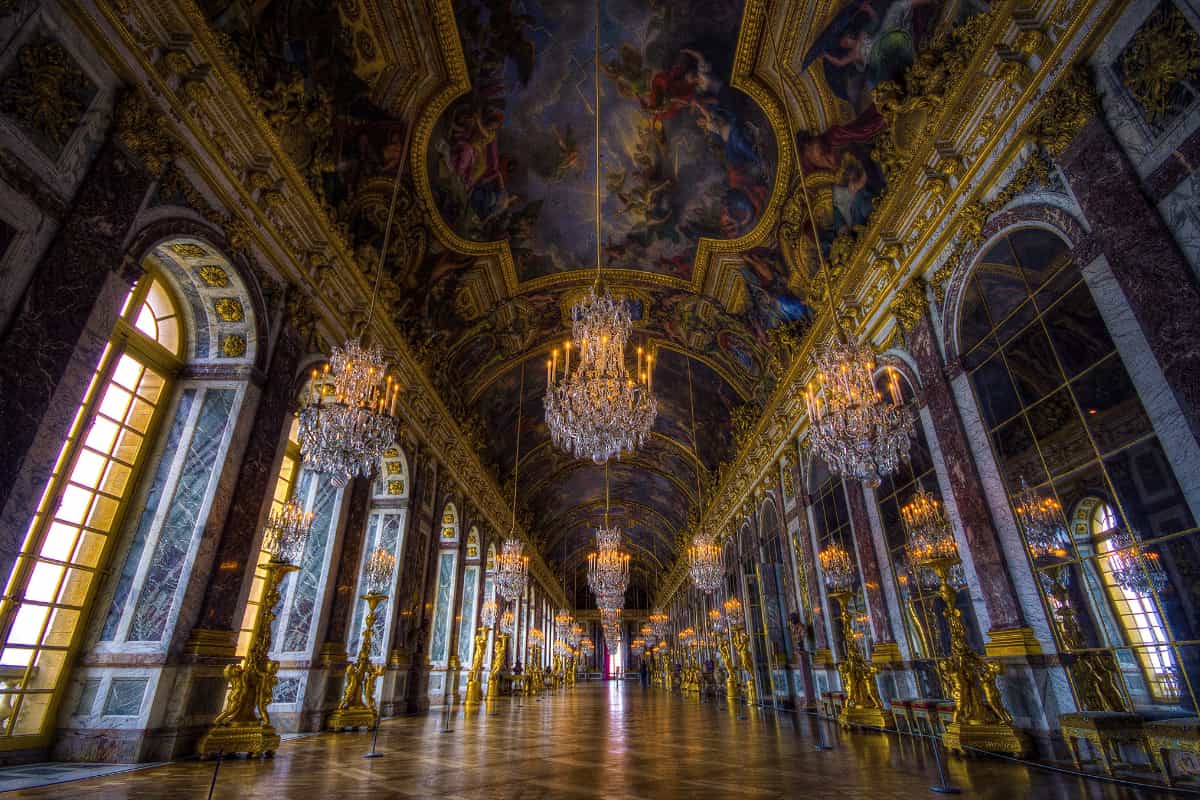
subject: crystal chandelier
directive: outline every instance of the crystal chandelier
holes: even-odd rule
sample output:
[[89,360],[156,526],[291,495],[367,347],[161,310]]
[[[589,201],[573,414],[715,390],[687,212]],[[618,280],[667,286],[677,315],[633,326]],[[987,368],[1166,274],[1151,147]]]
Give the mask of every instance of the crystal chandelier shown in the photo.
[[1159,561],[1158,553],[1142,549],[1139,537],[1122,528],[1113,530],[1108,541],[1110,546],[1109,565],[1113,579],[1121,588],[1133,594],[1147,596],[1162,590],[1168,579]]
[[859,480],[872,488],[879,487],[882,478],[908,458],[914,428],[912,414],[902,406],[896,373],[888,369],[891,402],[881,396],[874,385],[875,353],[869,344],[850,341],[839,330],[831,343],[821,349],[816,355],[818,389],[805,394],[808,414],[811,424],[810,440],[814,453],[824,461],[835,475]]
[[385,547],[377,547],[372,553],[364,570],[364,584],[368,594],[385,594],[390,586],[396,563],[396,558]]
[[632,639],[630,645],[630,653],[634,656],[641,656],[646,648],[646,642],[642,637],[637,637]]
[[[300,450],[305,468],[327,476],[335,487],[343,488],[356,476],[371,477],[383,453],[394,444],[396,433],[396,404],[400,386],[387,372],[388,367],[382,348],[376,343],[365,349],[357,335],[340,347],[333,347],[330,359],[322,372],[313,371],[309,391],[302,399],[298,414]],[[370,330],[382,275],[384,271],[404,164],[402,157],[396,173],[369,307],[362,330]]]
[[619,625],[621,617],[621,609],[613,607],[602,607],[600,610],[600,616],[602,625],[607,626],[614,626]]
[[1060,502],[1053,496],[1044,496],[1028,485],[1022,476],[1020,490],[1014,500],[1014,507],[1017,520],[1024,534],[1027,547],[1036,562],[1067,558],[1068,535]]
[[313,517],[312,512],[304,512],[300,506],[291,501],[277,509],[270,512],[264,532],[262,549],[269,554],[271,562],[294,565],[303,553],[309,534]]
[[480,621],[483,627],[492,628],[496,622],[498,607],[496,602],[492,600],[488,600],[482,605]]
[[656,639],[662,641],[666,639],[667,628],[669,623],[669,616],[660,609],[653,611],[649,616],[649,624]]
[[496,555],[495,578],[495,586],[500,595],[511,603],[524,595],[527,582],[529,556],[524,555],[524,543],[519,539],[514,537],[503,541],[501,551]]
[[843,593],[853,591],[855,579],[855,573],[852,560],[848,551],[836,542],[829,545],[818,553],[818,556],[827,587],[831,593]]
[[508,538],[502,542],[501,550],[496,559],[495,585],[500,594],[511,603],[524,595],[527,583],[529,557],[524,554],[524,542],[516,536],[517,510],[524,389],[524,365],[522,364],[519,390],[513,477],[512,526]]
[[620,550],[621,532],[619,528],[609,526],[609,485],[608,466],[605,462],[605,511],[603,524],[595,533],[597,551],[588,554],[588,566],[587,579],[589,587],[597,599],[597,604],[602,612],[608,608],[619,609],[623,604],[624,595],[628,587],[630,575],[630,556]]
[[515,627],[515,616],[513,610],[505,610],[501,616],[499,623],[499,629],[502,634],[511,635]]
[[922,487],[900,510],[902,519],[907,535],[906,553],[910,562],[918,567],[936,570],[942,565],[957,563],[959,559],[957,545],[952,528],[943,512],[941,503]]
[[691,580],[696,588],[708,595],[713,594],[722,584],[724,574],[720,546],[712,535],[703,535],[696,538],[687,549],[687,555]]
[[723,604],[727,624],[736,627],[742,626],[744,622],[743,607],[740,601],[736,598],[729,598]]
[[584,637],[584,626],[579,623],[574,623],[571,627],[571,629],[567,639],[568,644],[572,647],[579,647]]
[[639,633],[640,636],[647,646],[652,648],[657,639],[651,626],[647,623],[640,626]]
[[[600,130],[600,13],[597,5],[594,64],[595,184],[595,211],[596,281],[582,300],[572,309],[572,339],[562,349],[562,373],[558,371],[559,352],[556,348],[547,364],[546,421],[554,444],[577,458],[590,458],[597,464],[640,447],[657,417],[657,403],[652,393],[653,355],[638,346],[636,369],[631,376],[628,371],[625,349],[633,326],[626,303],[610,294],[602,281]],[[575,371],[571,370],[572,340],[579,353]]]
[[569,633],[571,626],[574,621],[573,615],[565,608],[559,610],[554,619],[555,625],[555,633],[558,639],[565,641]]

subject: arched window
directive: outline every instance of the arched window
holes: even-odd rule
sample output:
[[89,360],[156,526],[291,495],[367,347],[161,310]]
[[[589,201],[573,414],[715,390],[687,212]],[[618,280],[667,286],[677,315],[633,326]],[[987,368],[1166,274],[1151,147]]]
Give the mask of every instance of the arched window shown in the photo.
[[[450,658],[451,625],[456,587],[457,543],[459,535],[459,519],[457,509],[453,503],[447,503],[441,517],[439,538],[441,546],[437,562],[437,578],[429,659],[434,665],[445,666]],[[442,686],[435,686],[436,681],[431,680],[430,689],[432,693],[440,693]]]
[[[895,471],[884,477],[875,494],[894,582],[898,592],[904,631],[916,669],[922,697],[944,697],[932,661],[949,655],[948,629],[944,616],[944,605],[937,591],[938,580],[930,570],[917,568],[908,562],[906,554],[907,537],[900,510],[921,488],[941,501],[941,494],[929,446],[922,425],[917,423],[908,461],[900,464]],[[881,372],[876,379],[876,387],[881,393],[895,392],[898,400],[908,405],[914,398],[914,391],[903,373],[889,369]],[[959,591],[956,606],[962,614],[972,645],[982,650],[977,624],[968,592]]]
[[[1072,512],[1090,499],[1105,498],[1094,519],[1062,519],[1063,541],[1056,547],[1040,546],[1035,538],[1030,556],[1061,646],[1067,650],[1109,650],[1135,705],[1180,705],[1195,709],[1194,686],[1200,675],[1200,632],[1194,567],[1200,552],[1196,523],[1093,295],[1064,242],[1050,231],[1027,227],[1006,233],[986,249],[965,287],[957,324],[959,354],[1017,519],[1035,503]],[[1114,586],[1113,564],[1124,558],[1153,565],[1157,575],[1129,583],[1140,588],[1131,596],[1123,591],[1093,591],[1095,586]],[[1094,535],[1096,523],[1123,532],[1131,546],[1113,549],[1110,537]],[[1111,608],[1129,635],[1111,636]],[[1165,688],[1172,679],[1182,688],[1176,696]]]
[[[855,637],[866,641],[870,635],[865,601],[861,591],[862,580],[850,520],[848,505],[842,478],[832,474],[823,462],[814,459],[812,471],[811,482],[815,488],[812,509],[814,520],[818,554],[834,543],[848,551],[854,571],[855,593],[849,598]],[[842,642],[843,634],[840,618],[841,610],[832,603],[830,609],[834,619],[830,620],[835,642]],[[818,555],[817,573],[822,583],[822,591],[827,593],[824,576],[820,567],[820,559]]]
[[[386,451],[381,460],[379,474],[374,483],[372,503],[368,519],[359,573],[359,583],[356,594],[359,598],[367,592],[364,583],[366,566],[373,553],[380,547],[396,559],[387,598],[379,604],[375,621],[371,655],[373,659],[381,658],[390,648],[393,616],[388,610],[396,593],[396,583],[400,574],[403,537],[408,510],[408,490],[406,461],[402,451],[395,447]],[[363,620],[367,612],[367,603],[359,599],[356,603],[348,641],[348,651],[352,659],[358,652]]]
[[467,536],[465,553],[466,563],[464,568],[459,630],[458,653],[460,664],[465,666],[469,664],[473,655],[474,637],[474,623],[476,616],[480,571],[480,533],[473,525]]
[[1158,702],[1176,702],[1180,692],[1179,676],[1163,619],[1146,584],[1139,583],[1138,575],[1143,569],[1132,546],[1120,540],[1118,515],[1110,504],[1102,501],[1095,504],[1089,515],[1089,530],[1096,543],[1099,571],[1107,597],[1122,634],[1122,641],[1113,644],[1134,645],[1141,673],[1152,697]]
[[82,626],[97,587],[96,575],[108,565],[114,538],[127,512],[171,395],[171,382],[182,365],[183,328],[176,306],[161,279],[152,274],[142,278],[126,298],[118,321],[62,445],[6,587],[0,618],[5,643],[0,658],[0,721],[7,737],[38,737],[47,734],[70,660],[80,642]]

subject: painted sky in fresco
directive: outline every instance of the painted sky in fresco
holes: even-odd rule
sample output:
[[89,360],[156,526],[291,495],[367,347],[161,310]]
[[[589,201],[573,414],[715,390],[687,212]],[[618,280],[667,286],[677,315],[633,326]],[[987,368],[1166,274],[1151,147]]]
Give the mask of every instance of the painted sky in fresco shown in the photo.
[[[769,196],[775,165],[775,141],[764,115],[747,96],[728,86],[743,7],[739,0],[681,0],[674,2],[613,0],[603,3],[600,117],[603,240],[605,264],[689,278],[697,243],[702,236],[725,239],[743,235],[755,227]],[[595,265],[594,205],[593,16],[591,8],[569,0],[468,0],[455,6],[472,88],[441,115],[429,146],[428,167],[441,214],[456,233],[475,242],[508,239],[522,280]]]

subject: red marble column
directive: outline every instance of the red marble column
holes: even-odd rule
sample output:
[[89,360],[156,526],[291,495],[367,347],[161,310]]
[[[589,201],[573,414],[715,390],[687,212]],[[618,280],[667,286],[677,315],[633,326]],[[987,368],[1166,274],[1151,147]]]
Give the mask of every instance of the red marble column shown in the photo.
[[871,531],[864,493],[861,483],[852,479],[843,482],[862,574],[863,587],[869,610],[874,645],[895,642],[889,612],[882,588],[882,580],[877,553]]
[[153,179],[111,141],[103,147],[81,185],[73,205],[34,273],[10,326],[0,339],[0,457],[0,508],[6,512],[0,525],[0,574],[8,575],[23,540],[28,524],[73,418],[119,315],[122,299],[141,273],[140,265],[127,261],[124,242]]
[[930,413],[938,446],[945,464],[951,491],[993,629],[1000,630],[1022,627],[1025,622],[996,533],[980,477],[974,462],[934,336],[931,320],[927,314],[917,325],[909,338],[909,349],[916,363],[922,384],[922,399]]
[[294,380],[303,350],[303,337],[293,328],[285,323],[279,333],[256,412],[255,421],[243,454],[233,495],[237,498],[226,515],[196,629],[234,634],[241,623],[238,602],[246,572],[256,567],[258,533],[277,479],[277,458],[292,414]]
[[336,574],[334,594],[325,638],[326,649],[341,653],[345,652],[353,610],[359,595],[357,591],[359,572],[365,540],[372,490],[372,480],[360,477],[353,479],[348,492],[349,503],[342,543]]
[[1200,294],[1195,277],[1159,212],[1147,198],[1135,170],[1101,118],[1094,118],[1082,128],[1057,161],[1093,232],[1132,311],[1179,404],[1193,436],[1200,439]]
[[[806,587],[804,602],[809,606],[810,618],[808,622],[812,625],[816,649],[828,649],[829,645],[822,615],[823,611],[820,592],[820,578],[817,573],[815,556],[812,547],[812,538],[808,515],[808,510],[811,505],[811,497],[804,491],[798,495],[796,520],[798,525],[796,536],[796,544],[798,548],[799,568],[803,571]],[[798,475],[796,485],[800,485]]]

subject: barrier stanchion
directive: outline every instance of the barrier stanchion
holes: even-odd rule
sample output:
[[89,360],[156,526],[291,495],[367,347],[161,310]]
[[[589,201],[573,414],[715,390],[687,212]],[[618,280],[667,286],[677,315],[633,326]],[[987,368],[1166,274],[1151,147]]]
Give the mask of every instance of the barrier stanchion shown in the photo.
[[381,757],[383,754],[377,751],[376,748],[378,734],[381,721],[381,716],[377,716],[375,725],[373,730],[370,750],[362,757],[370,759]]
[[216,784],[221,763],[223,759],[223,751],[219,750],[217,754],[211,781],[208,793],[208,800],[212,800]]
[[935,737],[931,743],[939,776],[939,784],[930,787],[931,791],[942,794],[960,794],[962,790],[948,783],[943,761],[941,754],[942,744],[940,737]]

